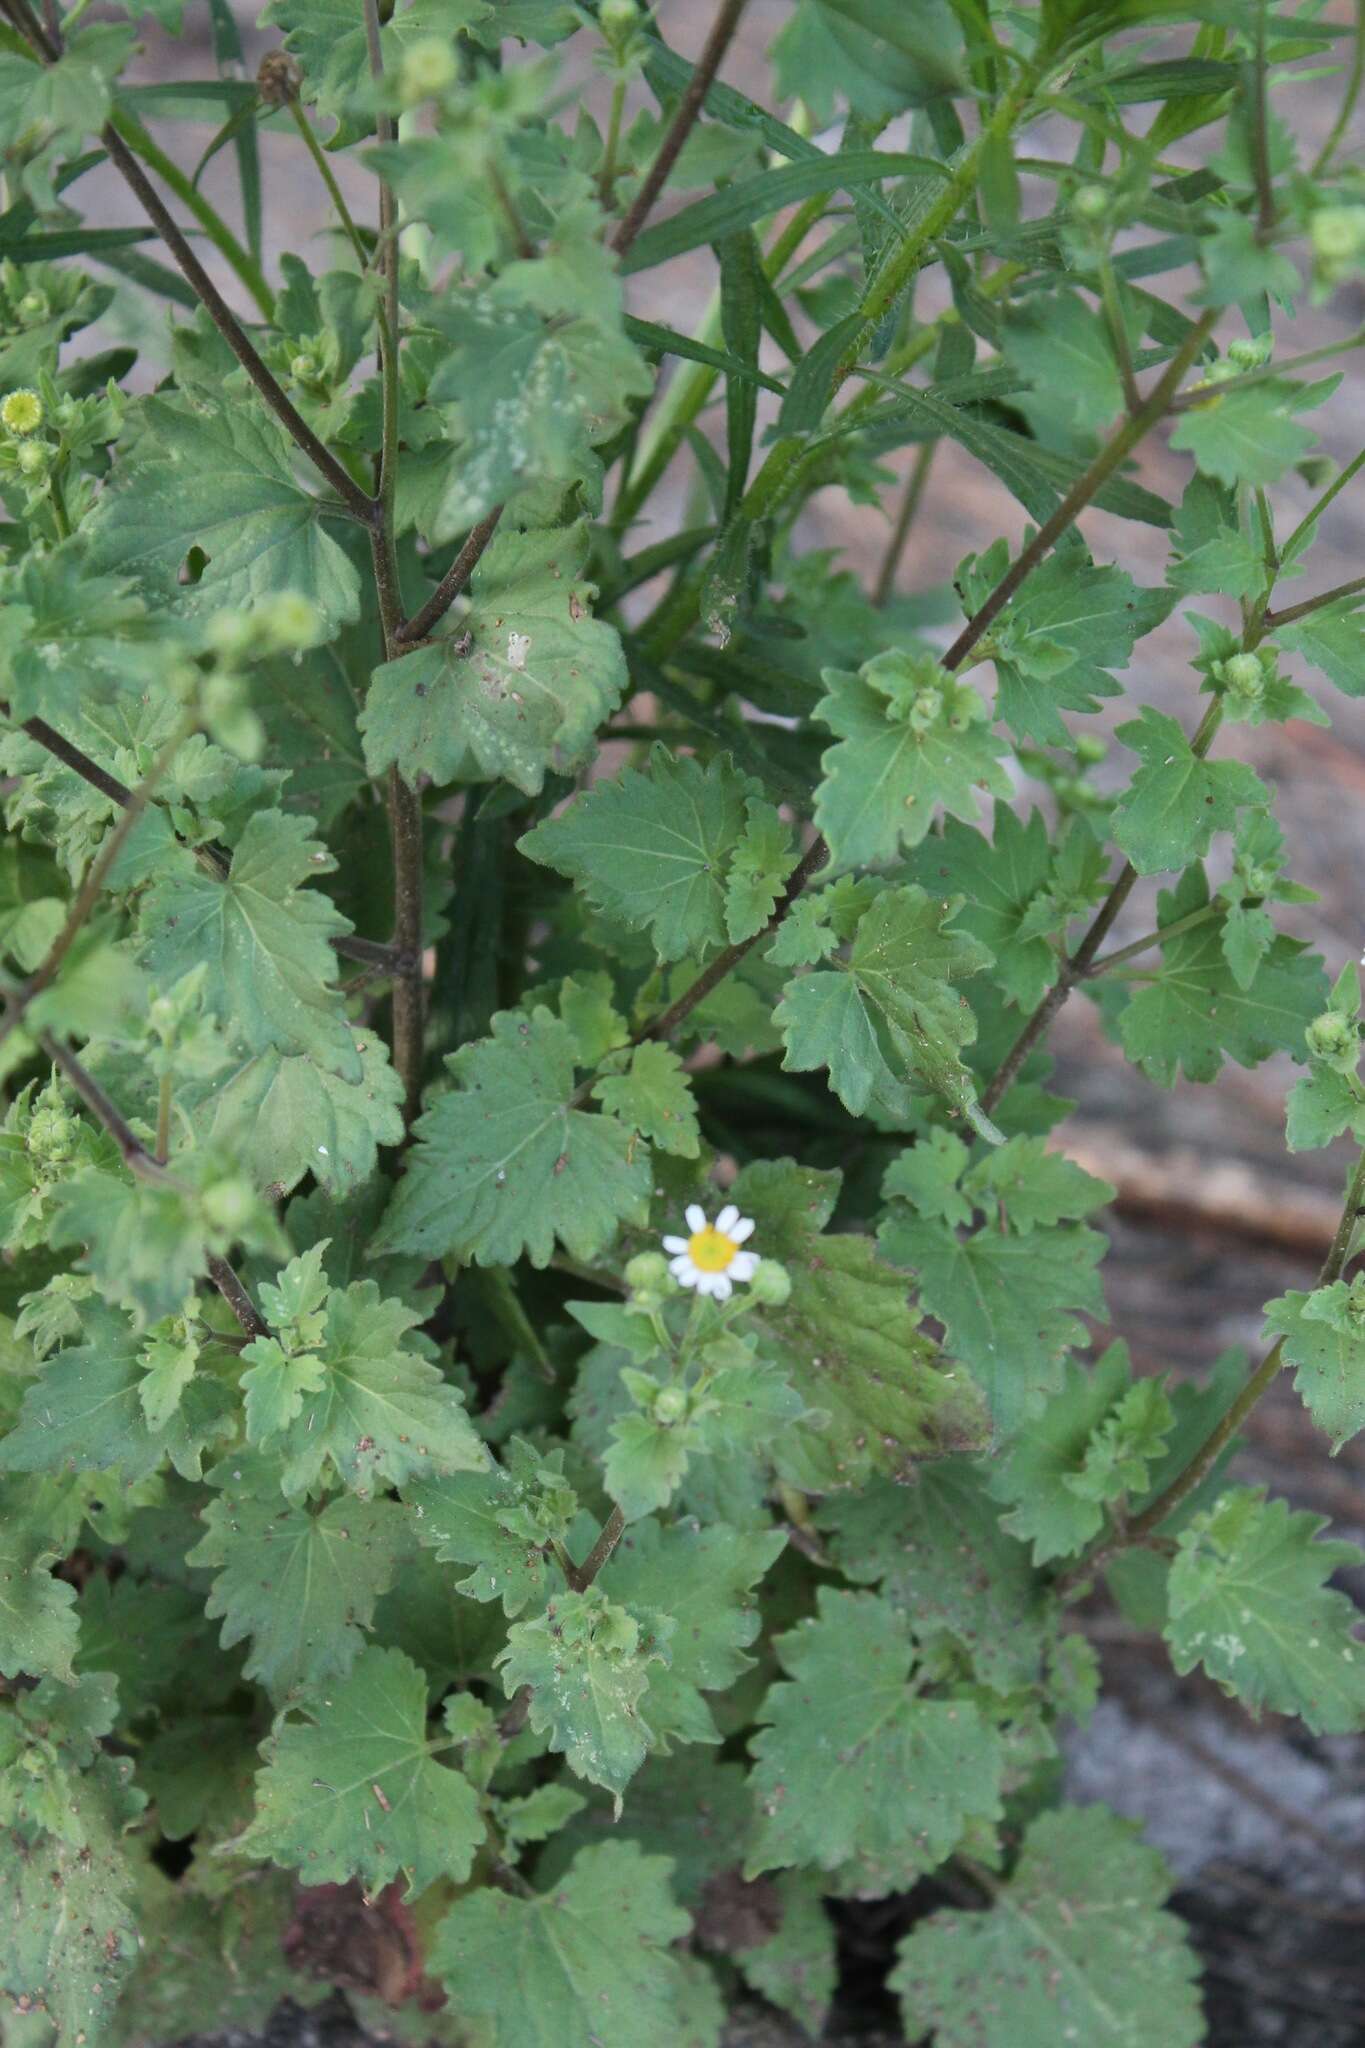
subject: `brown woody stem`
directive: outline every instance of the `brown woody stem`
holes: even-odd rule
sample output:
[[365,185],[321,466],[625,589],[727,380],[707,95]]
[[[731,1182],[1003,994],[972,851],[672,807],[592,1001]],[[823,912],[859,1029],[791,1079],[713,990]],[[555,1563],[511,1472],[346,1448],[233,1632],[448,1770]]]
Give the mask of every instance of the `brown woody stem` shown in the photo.
[[657,154],[629,208],[612,237],[611,247],[619,256],[633,245],[653,208],[682,149],[702,111],[703,104],[736,31],[746,0],[722,0],[713,25]]

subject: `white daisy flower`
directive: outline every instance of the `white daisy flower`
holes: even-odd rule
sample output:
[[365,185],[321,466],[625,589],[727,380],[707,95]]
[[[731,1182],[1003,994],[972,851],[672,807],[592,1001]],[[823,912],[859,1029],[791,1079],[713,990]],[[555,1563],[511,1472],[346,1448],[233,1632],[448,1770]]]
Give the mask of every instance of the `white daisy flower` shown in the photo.
[[713,1225],[700,1205],[692,1203],[685,1212],[689,1237],[663,1236],[663,1249],[670,1254],[670,1270],[679,1284],[721,1301],[728,1300],[735,1282],[749,1283],[759,1263],[757,1253],[741,1249],[755,1228],[753,1220],[742,1216],[733,1203],[722,1208]]

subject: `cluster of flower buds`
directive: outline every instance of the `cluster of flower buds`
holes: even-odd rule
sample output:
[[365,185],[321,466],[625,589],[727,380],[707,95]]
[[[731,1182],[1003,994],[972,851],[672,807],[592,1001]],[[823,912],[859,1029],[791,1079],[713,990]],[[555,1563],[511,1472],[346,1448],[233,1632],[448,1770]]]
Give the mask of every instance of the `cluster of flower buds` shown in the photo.
[[1237,652],[1223,659],[1215,659],[1210,666],[1210,674],[1228,700],[1229,710],[1235,715],[1245,715],[1255,710],[1264,697],[1267,687],[1275,678],[1277,670],[1277,654],[1273,646],[1266,646],[1254,652]]
[[1329,1008],[1311,1022],[1306,1030],[1306,1044],[1311,1057],[1346,1075],[1354,1074],[1359,1064],[1361,1049],[1359,1019],[1338,1009]]

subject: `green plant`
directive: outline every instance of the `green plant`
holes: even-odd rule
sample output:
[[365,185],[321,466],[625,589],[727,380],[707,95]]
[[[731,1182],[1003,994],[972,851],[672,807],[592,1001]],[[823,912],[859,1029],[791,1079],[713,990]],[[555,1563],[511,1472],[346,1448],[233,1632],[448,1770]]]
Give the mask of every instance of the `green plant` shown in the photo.
[[[1057,1731],[1093,1704],[1097,1669],[1073,1605],[1093,1585],[1245,1702],[1336,1732],[1365,1724],[1365,1654],[1316,1520],[1224,1478],[1239,1424],[1284,1368],[1334,1444],[1365,1423],[1365,1276],[1350,1276],[1365,1170],[1356,1165],[1320,1285],[1269,1304],[1264,1362],[1224,1361],[1206,1384],[1133,1376],[1121,1344],[1090,1358],[1108,1188],[1048,1145],[1071,1106],[1048,1089],[1047,1030],[1080,997],[1155,1087],[1290,1053],[1289,1145],[1365,1142],[1358,984],[1276,929],[1275,906],[1306,901],[1236,725],[1327,716],[1305,683],[1365,688],[1365,579],[1294,602],[1321,512],[1365,462],[1324,469],[1309,421],[1337,375],[1281,346],[1282,317],[1365,269],[1365,186],[1343,156],[1363,55],[1313,0],[1274,13],[1250,0],[796,0],[773,46],[772,110],[718,81],[743,5],[722,0],[695,65],[635,0],[272,1],[284,45],[244,84],[230,13],[214,0],[215,78],[129,86],[132,26],[0,0],[0,482],[4,527],[3,1238],[0,1969],[7,2041],[162,2041],[346,1982],[372,2026],[498,2048],[715,2044],[725,1997],[742,1982],[818,2030],[835,1979],[828,1897],[884,1896],[946,1871],[963,1907],[921,1915],[894,1967],[908,2034],[955,2048],[1198,2042],[1196,1972],[1157,1857],[1110,1813],[1056,1804]],[[948,592],[895,593],[936,447],[947,439],[998,478],[1021,512]],[[1135,704],[1113,765],[1087,728],[1142,640],[1185,603],[1191,654],[1189,718]],[[336,210],[325,250],[265,260],[259,130],[282,133]],[[828,489],[889,507],[890,541],[873,590],[798,537],[802,509]],[[148,127],[188,116],[236,157],[241,226],[230,225]],[[1328,61],[1342,114],[1311,161],[1273,107],[1277,80]],[[1083,540],[1090,507],[1166,531],[1167,579],[1145,588]],[[717,298],[694,336],[667,323],[670,260],[712,250]],[[146,227],[86,227],[66,188],[99,163],[131,189]],[[1140,480],[1134,458],[1159,434],[1186,460],[1177,505]],[[1146,878],[1164,877],[1153,929],[1110,943]],[[1290,532],[1275,488],[1295,472],[1317,496]],[[605,131],[568,79],[601,72]],[[119,340],[137,306],[149,365]]]

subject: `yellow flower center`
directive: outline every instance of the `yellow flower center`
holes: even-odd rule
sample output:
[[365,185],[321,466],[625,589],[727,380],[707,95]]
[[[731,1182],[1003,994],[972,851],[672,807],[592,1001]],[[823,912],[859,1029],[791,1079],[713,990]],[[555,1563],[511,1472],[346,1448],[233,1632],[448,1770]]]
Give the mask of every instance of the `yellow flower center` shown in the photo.
[[692,1235],[688,1242],[688,1253],[695,1267],[702,1272],[723,1272],[730,1266],[739,1248],[733,1240],[709,1224],[705,1229]]
[[0,422],[10,433],[23,436],[33,432],[42,424],[44,413],[43,405],[37,394],[27,389],[19,389],[8,394],[0,403]]

